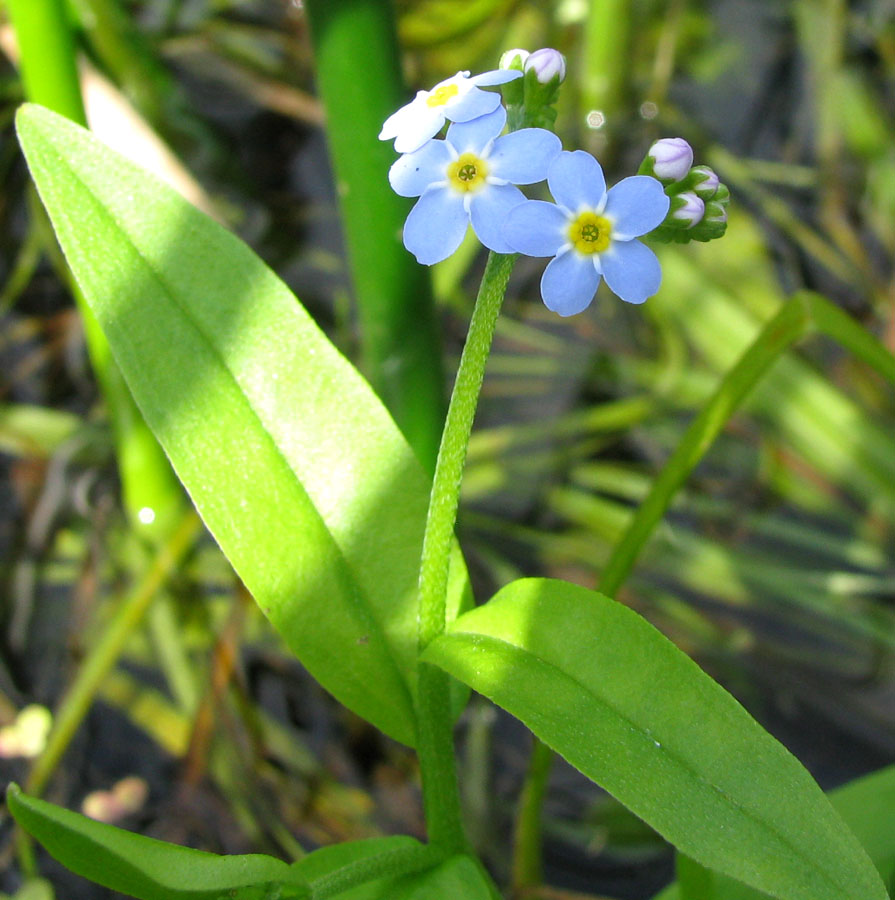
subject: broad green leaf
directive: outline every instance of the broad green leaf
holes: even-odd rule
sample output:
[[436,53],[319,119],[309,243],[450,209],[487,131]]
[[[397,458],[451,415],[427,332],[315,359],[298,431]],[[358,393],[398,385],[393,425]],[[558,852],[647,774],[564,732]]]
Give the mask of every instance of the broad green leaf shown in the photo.
[[[830,802],[858,839],[890,891],[895,887],[895,781],[895,766],[890,766],[838,788],[829,794]],[[715,875],[714,895],[721,900],[763,900],[767,895],[722,875]],[[679,900],[680,895],[678,883],[674,883],[656,896],[655,900]]]
[[[24,106],[18,114],[17,127],[30,169],[70,265],[104,332],[142,412],[164,448],[207,525],[266,615],[312,674],[343,703],[397,739],[412,745],[415,737],[416,583],[430,482],[370,386],[337,351],[282,282],[246,246],[154,178],[112,152],[82,129],[40,107]],[[454,616],[466,589],[465,569],[455,553],[449,610]]]
[[[386,856],[421,852],[429,849],[412,837],[401,835],[385,837],[343,842],[326,846],[312,852],[292,864],[292,869],[308,882],[314,882],[331,875],[339,870],[356,863]],[[439,862],[441,858],[433,851],[432,863]]]
[[493,893],[484,873],[475,860],[468,856],[458,855],[447,860],[438,867],[429,872],[407,877],[398,886],[398,892],[393,895],[385,895],[391,900],[451,900],[493,900]]
[[6,793],[7,804],[16,821],[42,844],[53,857],[77,874],[106,887],[143,900],[215,900],[224,896],[238,900],[265,900],[309,897],[308,884],[284,862],[265,855],[223,856],[185,848],[142,836],[102,823],[23,794],[16,785],[10,785]]
[[895,764],[847,784],[832,792],[830,801],[858,838],[891,891],[895,886]]
[[[315,895],[319,892],[324,896],[347,900],[457,900],[492,900],[491,886],[480,867],[470,856],[458,855],[445,860],[438,850],[404,835],[336,844],[313,852],[292,866],[294,870],[306,879]],[[406,873],[378,877],[341,892],[333,893],[332,879],[352,869],[356,875],[359,868],[364,866]]]
[[[443,857],[439,852],[407,836],[392,836],[333,844],[315,851],[293,864],[293,870],[311,885],[312,891],[336,897],[340,900],[377,900],[398,898],[399,890],[407,878],[408,865],[420,872],[433,869],[442,863]],[[359,866],[383,873],[353,887],[333,893],[333,880],[352,870],[356,878]]]
[[631,610],[595,592],[559,581],[529,578],[506,586],[486,605],[460,616],[422,655],[520,718],[536,735],[700,864],[730,875],[783,900],[884,900],[886,893],[868,856],[801,764],[754,721],[736,701],[658,631]]

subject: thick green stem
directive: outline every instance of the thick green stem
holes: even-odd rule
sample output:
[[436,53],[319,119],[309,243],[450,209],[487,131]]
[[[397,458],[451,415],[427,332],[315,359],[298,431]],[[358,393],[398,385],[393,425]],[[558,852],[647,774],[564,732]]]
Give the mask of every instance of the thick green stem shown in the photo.
[[588,111],[596,110],[603,114],[611,127],[615,125],[615,115],[623,105],[623,100],[629,88],[631,67],[630,58],[630,41],[632,6],[627,0],[591,0],[585,27],[585,40],[582,48],[581,109]]
[[305,0],[314,48],[318,89],[326,109],[326,134],[336,180],[358,312],[363,370],[428,471],[433,470],[444,419],[444,387],[439,334],[428,270],[417,264],[401,244],[400,233],[411,203],[393,192],[384,175],[396,158],[391,143],[375,140],[385,118],[406,102],[391,3],[383,0]]
[[[90,360],[107,404],[115,440],[116,454],[126,509],[133,527],[137,533],[151,540],[164,540],[183,512],[183,499],[179,484],[163,452],[140,415],[109,350],[107,341],[73,279],[70,286],[82,318]],[[86,126],[86,119],[78,77],[74,43],[64,0],[8,0],[8,7],[18,43],[22,78],[27,98]],[[62,277],[70,278],[67,270]]]
[[86,117],[79,85],[74,46],[66,6],[64,0],[7,0],[7,5],[18,43],[22,79],[28,98],[49,108],[86,127]]
[[[438,456],[430,500],[420,570],[420,650],[444,631],[449,562],[459,499],[460,486],[470,434],[496,322],[516,256],[491,253],[480,288],[454,386]],[[418,698],[418,743],[426,818],[430,841],[455,852],[465,850],[466,842],[461,819],[453,738],[453,722],[449,700],[449,675],[434,667],[421,663],[419,671]]]

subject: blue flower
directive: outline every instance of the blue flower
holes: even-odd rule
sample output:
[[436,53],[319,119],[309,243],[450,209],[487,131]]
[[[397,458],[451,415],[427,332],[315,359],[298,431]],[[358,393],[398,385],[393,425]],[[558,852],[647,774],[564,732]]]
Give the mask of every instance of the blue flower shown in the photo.
[[513,249],[503,236],[502,227],[510,210],[527,199],[513,184],[530,184],[545,179],[550,162],[560,153],[561,143],[555,134],[539,128],[524,129],[499,137],[506,120],[506,110],[500,106],[492,112],[468,122],[451,124],[445,140],[432,140],[414,152],[403,155],[390,169],[389,180],[395,192],[404,197],[420,197],[407,218],[403,233],[404,246],[423,264],[431,265],[448,257],[459,247],[470,223],[481,242],[496,253],[512,253]]
[[622,299],[631,303],[641,303],[657,292],[661,281],[661,270],[657,256],[636,238],[660,226],[668,211],[670,202],[658,180],[648,176],[627,177],[607,192],[603,172],[598,162],[585,151],[562,152],[552,161],[546,179],[556,203],[528,200],[510,211],[503,232],[505,240],[515,251],[532,256],[555,256],[543,273],[540,292],[547,307],[565,317],[583,311],[593,300],[602,275],[610,288]]
[[470,78],[469,71],[462,71],[438,84],[430,91],[419,91],[413,100],[387,118],[379,135],[379,140],[395,140],[394,149],[402,154],[417,150],[440,131],[446,119],[455,122],[466,122],[492,112],[501,104],[499,93],[479,90],[479,86],[497,86],[522,77],[522,71],[494,70]]

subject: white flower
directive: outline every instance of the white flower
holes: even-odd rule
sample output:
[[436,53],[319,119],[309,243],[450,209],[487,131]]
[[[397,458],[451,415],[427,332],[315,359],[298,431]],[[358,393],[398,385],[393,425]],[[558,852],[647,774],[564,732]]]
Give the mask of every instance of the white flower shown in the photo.
[[466,122],[493,112],[500,104],[499,93],[479,90],[479,86],[494,86],[506,83],[522,76],[522,72],[517,70],[495,70],[471,77],[468,71],[462,71],[438,84],[430,91],[419,91],[413,101],[399,109],[386,120],[379,135],[380,140],[395,140],[394,149],[402,154],[415,151],[441,130],[446,119],[455,122]]

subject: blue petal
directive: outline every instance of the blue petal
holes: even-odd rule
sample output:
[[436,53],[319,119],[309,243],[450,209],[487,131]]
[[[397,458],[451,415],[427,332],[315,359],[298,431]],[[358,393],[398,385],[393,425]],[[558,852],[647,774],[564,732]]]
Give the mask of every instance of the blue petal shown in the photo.
[[431,265],[446,258],[456,251],[466,233],[468,222],[468,215],[463,206],[463,199],[460,194],[445,187],[433,186],[424,192],[411,211],[404,225],[403,236],[404,245],[422,264]]
[[483,86],[491,86],[500,85],[516,79],[522,77],[523,73],[518,70],[510,70],[500,69],[482,73],[472,77],[470,80],[473,84]]
[[637,304],[642,303],[659,290],[662,276],[660,263],[654,252],[648,247],[636,240],[628,241],[613,241],[609,249],[599,257],[603,275],[610,289],[626,302]]
[[446,105],[444,111],[447,118],[455,122],[465,122],[473,120],[492,112],[500,106],[500,96],[495,93],[482,91],[472,87],[467,93]]
[[514,184],[530,184],[546,179],[549,165],[561,150],[561,140],[554,134],[544,129],[536,128],[527,128],[503,136],[497,139],[488,157],[489,173],[495,177],[504,179]]
[[573,152],[563,151],[550,163],[547,179],[550,190],[557,203],[576,213],[583,208],[594,209],[601,212],[606,193],[605,180],[601,167],[594,157],[584,151],[577,150]]
[[503,228],[510,210],[525,202],[526,198],[519,189],[509,184],[501,185],[488,184],[480,191],[472,195],[469,205],[471,224],[479,240],[489,249],[499,253],[513,253],[513,248],[506,240],[503,234]]
[[593,257],[581,255],[570,250],[554,258],[547,266],[541,280],[541,292],[544,303],[548,308],[562,316],[568,316],[576,314],[587,308],[593,299],[600,281],[600,276],[595,267]]
[[401,196],[408,197],[420,196],[431,183],[446,180],[446,169],[452,158],[452,154],[444,141],[431,140],[413,153],[404,154],[392,166],[389,171],[389,181],[394,191]]
[[491,140],[497,136],[502,130],[506,121],[506,111],[503,106],[499,105],[493,111],[467,122],[455,122],[449,127],[446,138],[459,154],[469,151],[479,154]]
[[613,237],[623,242],[645,234],[659,226],[666,217],[670,202],[659,181],[651,177],[642,175],[625,178],[613,187],[608,194],[605,210],[605,215],[613,221]]
[[568,217],[557,205],[541,201],[531,200],[523,203],[511,210],[504,226],[503,237],[514,251],[530,256],[554,256],[568,240]]
[[442,108],[430,108],[424,103],[413,102],[413,110],[409,110],[400,123],[400,130],[395,140],[394,149],[400,153],[409,153],[418,149],[438,133],[444,124],[445,118]]

